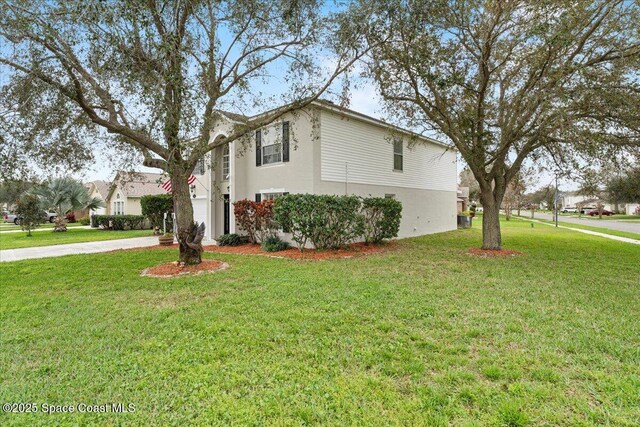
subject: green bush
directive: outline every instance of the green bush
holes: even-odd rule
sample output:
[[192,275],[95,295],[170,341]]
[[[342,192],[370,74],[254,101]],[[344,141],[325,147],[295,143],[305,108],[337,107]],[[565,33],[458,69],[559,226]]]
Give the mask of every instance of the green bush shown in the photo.
[[277,199],[274,208],[274,219],[283,229],[292,234],[292,239],[297,243],[299,250],[304,250],[307,242],[311,242],[316,249],[330,249],[339,248],[363,234],[364,230],[364,219],[360,212],[361,200],[356,196],[345,196],[297,194],[283,196]]
[[141,215],[93,215],[91,218],[91,226],[95,228],[101,226],[106,229],[118,230],[139,229],[144,229],[146,220],[145,216]]
[[90,225],[91,220],[90,217],[81,217],[79,221],[81,225],[86,226],[86,225]]
[[225,234],[218,237],[217,241],[219,246],[236,246],[240,245],[244,243],[244,240],[240,235],[233,233],[231,234]]
[[364,219],[364,235],[365,243],[380,243],[383,239],[387,239],[397,237],[400,225],[402,208],[402,204],[396,200],[391,198],[370,197],[366,198],[362,198],[362,207],[361,212]]
[[[173,199],[171,194],[163,194],[161,195],[147,195],[141,197],[141,211],[144,216],[148,218],[151,224],[151,227],[156,227],[163,228],[164,213],[173,213]],[[172,229],[172,225],[170,228],[168,223],[167,225],[167,229]]]
[[288,249],[289,245],[286,241],[282,241],[279,236],[267,236],[263,241],[261,245],[262,249],[268,252],[275,252],[284,250]]
[[44,221],[43,214],[38,198],[33,195],[27,194],[19,198],[16,204],[16,214],[23,231],[27,231],[27,235],[31,236],[31,230],[35,229]]

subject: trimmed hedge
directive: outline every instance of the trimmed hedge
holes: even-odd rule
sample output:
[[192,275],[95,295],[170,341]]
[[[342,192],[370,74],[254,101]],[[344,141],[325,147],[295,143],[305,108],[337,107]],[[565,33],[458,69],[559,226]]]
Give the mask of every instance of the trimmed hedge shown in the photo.
[[145,229],[146,218],[142,215],[93,215],[91,218],[91,226],[95,228],[101,226],[106,229],[118,230],[139,229]]
[[[152,227],[156,227],[163,228],[164,213],[173,212],[173,199],[171,194],[163,194],[161,195],[146,195],[141,197],[140,201],[142,214],[148,218]],[[168,229],[172,230],[172,227],[169,228],[169,223],[168,225]]]
[[344,196],[301,194],[289,194],[276,199],[274,210],[274,219],[283,229],[292,234],[292,239],[297,243],[299,250],[304,250],[307,242],[311,242],[316,249],[332,249],[339,248],[363,234],[364,228],[364,218],[359,213],[361,201],[357,196]]
[[402,206],[400,202],[394,199],[370,197],[322,195],[304,194],[289,194],[276,199],[273,211],[275,220],[285,232],[291,233],[292,240],[296,242],[299,249],[303,251],[309,241],[317,249],[336,249],[363,237],[366,243],[379,243],[384,239],[397,237],[400,225]]
[[361,212],[364,218],[365,225],[364,232],[365,243],[380,243],[384,239],[392,238],[398,235],[401,220],[402,204],[398,201],[391,198],[370,197],[368,198],[362,198],[362,205]]

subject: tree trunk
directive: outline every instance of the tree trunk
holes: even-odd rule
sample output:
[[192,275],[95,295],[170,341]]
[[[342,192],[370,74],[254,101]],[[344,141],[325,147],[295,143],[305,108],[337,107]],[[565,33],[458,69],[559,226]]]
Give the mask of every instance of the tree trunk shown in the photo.
[[193,243],[197,238],[197,230],[194,224],[193,210],[189,188],[188,179],[189,175],[181,172],[171,174],[171,182],[173,195],[174,211],[176,215],[177,240],[179,244],[180,254],[179,261],[187,265],[195,265],[201,263],[201,259],[202,247],[199,242]]
[[483,206],[483,242],[482,249],[501,250],[501,234],[499,216],[499,209],[501,202],[501,197],[498,201],[492,191],[487,192],[482,192],[481,199]]

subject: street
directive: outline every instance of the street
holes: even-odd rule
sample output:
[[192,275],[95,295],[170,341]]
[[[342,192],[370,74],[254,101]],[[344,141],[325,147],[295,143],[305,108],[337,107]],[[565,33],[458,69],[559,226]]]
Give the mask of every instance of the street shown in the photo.
[[[640,222],[628,222],[613,220],[597,220],[593,219],[561,216],[559,216],[559,222],[590,226],[620,231],[636,233],[640,234]],[[553,220],[553,214],[535,212],[535,219]],[[523,213],[524,217],[530,218],[530,213]]]

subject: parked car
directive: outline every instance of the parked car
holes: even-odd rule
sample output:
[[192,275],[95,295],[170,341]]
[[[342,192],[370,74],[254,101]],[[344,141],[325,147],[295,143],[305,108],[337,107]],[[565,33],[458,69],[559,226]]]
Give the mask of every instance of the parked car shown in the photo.
[[[43,221],[52,223],[56,220],[57,214],[53,212],[44,211],[43,209],[42,213],[42,217]],[[5,223],[13,223],[17,225],[20,224],[20,218],[15,214],[11,214],[7,213],[6,215],[5,213],[4,219]]]
[[[609,216],[614,215],[614,213],[608,210],[604,210],[603,208],[602,213],[602,215],[605,216]],[[596,209],[592,210],[587,214],[590,216],[598,216],[599,214],[598,210]]]
[[562,213],[577,213],[578,211],[578,209],[574,207],[566,207],[561,210]]

